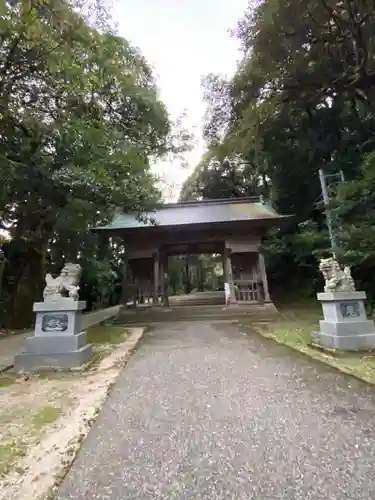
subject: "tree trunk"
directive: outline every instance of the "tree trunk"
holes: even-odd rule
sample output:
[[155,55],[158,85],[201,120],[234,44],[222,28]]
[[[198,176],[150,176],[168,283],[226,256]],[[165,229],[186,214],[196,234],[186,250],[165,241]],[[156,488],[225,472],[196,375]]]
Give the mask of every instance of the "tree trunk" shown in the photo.
[[24,253],[22,269],[10,299],[7,321],[8,327],[17,329],[31,327],[34,322],[33,304],[34,302],[43,300],[43,291],[45,284],[45,268],[47,249],[47,243],[36,242],[34,245],[28,244]]
[[1,296],[3,288],[3,279],[5,268],[6,268],[7,260],[5,257],[1,262],[0,265],[0,296]]

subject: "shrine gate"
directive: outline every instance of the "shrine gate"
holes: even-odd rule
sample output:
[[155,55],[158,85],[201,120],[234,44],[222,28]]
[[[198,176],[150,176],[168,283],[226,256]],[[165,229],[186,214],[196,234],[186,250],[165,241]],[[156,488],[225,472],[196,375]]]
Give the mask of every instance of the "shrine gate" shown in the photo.
[[291,216],[284,216],[279,214],[259,197],[196,201],[166,204],[147,215],[145,220],[139,220],[134,214],[119,213],[110,224],[94,229],[103,235],[121,237],[126,249],[124,263],[122,303],[136,305],[146,301],[154,306],[159,305],[169,306],[168,287],[168,257],[173,255],[194,254],[221,254],[223,258],[224,281],[229,284],[231,303],[252,304],[271,303],[264,257],[262,249],[262,240],[270,229],[280,227]]

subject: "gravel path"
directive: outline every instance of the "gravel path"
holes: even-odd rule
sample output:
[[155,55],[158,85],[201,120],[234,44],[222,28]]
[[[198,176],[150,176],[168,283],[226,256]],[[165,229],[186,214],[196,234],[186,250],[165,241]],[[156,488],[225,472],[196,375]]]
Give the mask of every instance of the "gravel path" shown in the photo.
[[317,500],[374,499],[375,493],[375,390],[295,352],[253,334],[245,335],[234,325],[222,323],[213,324],[196,322],[161,325],[146,336],[126,367],[59,492],[58,500],[158,500],[234,500],[265,499]]

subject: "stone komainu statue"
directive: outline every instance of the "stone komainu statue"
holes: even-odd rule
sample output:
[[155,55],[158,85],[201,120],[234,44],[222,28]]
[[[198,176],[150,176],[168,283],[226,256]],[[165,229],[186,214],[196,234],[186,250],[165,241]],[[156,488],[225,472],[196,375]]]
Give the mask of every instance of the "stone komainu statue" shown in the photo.
[[63,298],[69,298],[72,300],[78,300],[79,283],[81,272],[81,268],[79,264],[67,263],[65,265],[57,278],[53,278],[51,274],[47,274],[45,278],[46,282],[46,285],[43,292],[44,301],[55,301],[60,300]]
[[355,291],[355,285],[351,273],[349,266],[342,269],[337,261],[333,257],[326,259],[322,259],[320,262],[319,269],[323,275],[325,283],[324,292],[344,292]]

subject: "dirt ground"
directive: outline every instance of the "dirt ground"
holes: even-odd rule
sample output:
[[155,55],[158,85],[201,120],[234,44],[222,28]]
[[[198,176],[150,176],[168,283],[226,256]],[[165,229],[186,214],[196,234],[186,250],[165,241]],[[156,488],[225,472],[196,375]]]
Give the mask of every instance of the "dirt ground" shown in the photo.
[[22,377],[7,374],[0,377],[0,499],[15,500],[39,500],[48,498],[55,484],[63,477],[106,398],[109,390],[115,382],[124,364],[142,335],[143,328],[128,329],[129,334],[124,342],[112,346],[106,345],[98,347],[106,356],[97,356],[98,361],[88,370],[81,372],[41,374]]

